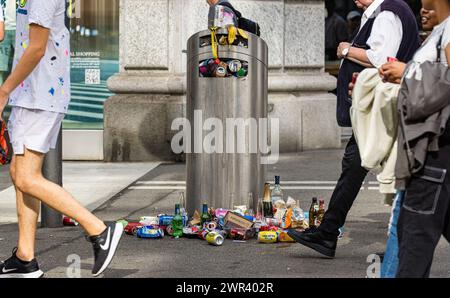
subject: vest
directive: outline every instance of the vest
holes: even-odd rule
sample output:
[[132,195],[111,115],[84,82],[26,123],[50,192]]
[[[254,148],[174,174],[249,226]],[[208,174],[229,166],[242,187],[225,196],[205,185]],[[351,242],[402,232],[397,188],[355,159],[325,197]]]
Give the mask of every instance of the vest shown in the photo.
[[[399,61],[407,63],[412,60],[413,56],[421,44],[419,35],[419,31],[415,16],[409,6],[402,0],[385,0],[381,5],[378,13],[385,11],[391,11],[400,18],[402,24],[403,32],[402,40],[398,51],[396,57]],[[349,112],[352,102],[348,95],[348,88],[351,81],[353,73],[357,72],[361,72],[366,68],[347,59],[344,59],[339,72],[337,86],[337,121],[340,127],[351,127],[350,113]],[[361,29],[354,39],[352,46],[368,50],[371,48],[366,43],[370,37],[375,19],[377,17],[371,17]]]

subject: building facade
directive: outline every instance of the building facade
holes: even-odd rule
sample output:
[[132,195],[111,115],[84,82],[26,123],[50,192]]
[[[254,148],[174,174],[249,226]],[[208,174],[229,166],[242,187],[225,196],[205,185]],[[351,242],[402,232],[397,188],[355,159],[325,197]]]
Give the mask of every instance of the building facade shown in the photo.
[[[208,6],[205,0],[61,0],[67,3],[72,53],[72,98],[70,108],[63,125],[63,157],[68,160],[144,161],[153,160],[172,160],[180,158],[172,153],[170,142],[176,131],[171,130],[172,119],[185,116],[186,89],[187,39],[197,32],[207,29]],[[327,72],[336,73],[339,62],[325,62],[325,9],[324,0],[229,0],[243,15],[258,22],[261,27],[261,36],[269,46],[269,117],[280,119],[280,152],[296,152],[304,150],[341,147],[341,130],[337,127],[335,117],[336,98],[331,92],[336,86],[336,79]],[[10,70],[14,51],[15,17],[16,0],[0,0],[6,16],[6,38],[0,45],[0,80],[5,79]],[[355,7],[352,0],[335,0],[335,11],[343,17]],[[418,15],[420,0],[407,0]]]

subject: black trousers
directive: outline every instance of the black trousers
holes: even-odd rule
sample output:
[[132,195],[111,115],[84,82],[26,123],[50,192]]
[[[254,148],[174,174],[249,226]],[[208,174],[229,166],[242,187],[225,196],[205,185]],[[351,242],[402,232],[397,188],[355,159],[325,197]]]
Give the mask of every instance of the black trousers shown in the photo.
[[354,135],[352,135],[346,147],[342,163],[342,172],[332,196],[327,210],[324,216],[323,221],[319,227],[319,231],[327,238],[336,238],[339,234],[339,229],[344,225],[347,215],[353,204],[367,175],[368,171],[361,166],[361,160],[359,150]]
[[450,242],[450,129],[450,121],[445,133],[440,139],[440,147],[439,152],[428,153],[425,163],[424,169],[418,174],[413,176],[406,189],[405,197],[400,212],[398,224],[399,250],[399,265],[397,277],[402,278],[416,278],[429,277],[435,249],[442,235]]

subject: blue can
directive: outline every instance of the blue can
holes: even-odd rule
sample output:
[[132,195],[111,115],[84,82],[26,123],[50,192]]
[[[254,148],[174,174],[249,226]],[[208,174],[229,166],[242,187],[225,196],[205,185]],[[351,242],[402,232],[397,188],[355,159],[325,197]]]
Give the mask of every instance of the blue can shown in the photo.
[[162,226],[168,226],[172,224],[172,221],[174,216],[172,215],[160,215],[159,218],[159,225]]

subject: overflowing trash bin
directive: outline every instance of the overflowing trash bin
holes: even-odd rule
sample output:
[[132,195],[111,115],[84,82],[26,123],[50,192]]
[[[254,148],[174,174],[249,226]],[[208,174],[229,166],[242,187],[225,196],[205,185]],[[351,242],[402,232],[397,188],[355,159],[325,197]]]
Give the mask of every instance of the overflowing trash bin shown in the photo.
[[[250,199],[255,210],[257,198],[261,198],[266,176],[266,168],[261,162],[261,150],[254,150],[255,138],[258,145],[261,137],[258,132],[262,129],[259,119],[267,119],[268,107],[268,48],[266,42],[257,36],[235,28],[223,28],[202,31],[192,36],[188,41],[187,84],[187,118],[191,124],[191,141],[187,146],[186,158],[187,162],[187,211],[191,216],[201,203],[232,210],[234,206],[247,205]],[[204,137],[211,131],[199,126],[221,123],[221,128],[214,127],[222,132],[222,140],[215,140],[213,152],[204,147]],[[243,126],[245,130],[245,135],[241,134]],[[255,132],[254,123],[258,125]],[[248,127],[253,127],[252,133]],[[234,124],[235,128],[230,129]],[[204,134],[199,136],[199,132]]]

